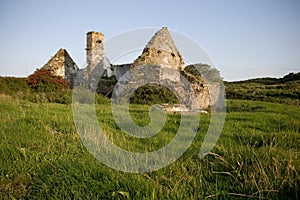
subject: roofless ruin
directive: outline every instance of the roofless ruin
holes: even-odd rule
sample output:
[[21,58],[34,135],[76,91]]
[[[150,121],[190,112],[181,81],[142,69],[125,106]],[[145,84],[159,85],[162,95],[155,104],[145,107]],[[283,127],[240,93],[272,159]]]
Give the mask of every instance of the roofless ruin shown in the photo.
[[94,92],[97,92],[110,97],[115,92],[128,92],[126,88],[136,89],[146,83],[166,86],[174,93],[182,104],[186,105],[188,110],[193,110],[206,109],[212,105],[212,96],[209,91],[207,82],[198,74],[193,73],[194,69],[190,66],[184,67],[185,63],[181,54],[177,48],[168,29],[164,26],[152,37],[144,49],[141,55],[130,64],[117,65],[111,64],[107,57],[105,57],[105,47],[104,35],[99,32],[87,32],[87,38],[86,55],[87,67],[83,69],[79,69],[73,60],[65,49],[60,49],[42,68],[50,71],[53,75],[62,77],[68,81],[71,86],[82,85]]

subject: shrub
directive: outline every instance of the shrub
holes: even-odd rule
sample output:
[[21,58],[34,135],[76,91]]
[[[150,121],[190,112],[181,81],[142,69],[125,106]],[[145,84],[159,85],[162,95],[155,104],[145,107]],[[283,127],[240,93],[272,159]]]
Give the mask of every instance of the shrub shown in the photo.
[[13,95],[20,92],[26,92],[30,89],[29,88],[27,84],[27,78],[8,77],[0,77],[0,93],[2,93],[8,95]]
[[52,75],[50,71],[49,70],[41,69],[37,69],[33,74],[28,77],[28,85],[33,89],[37,91],[44,92],[50,92],[58,90],[62,90],[69,89],[70,87],[67,81],[65,80],[61,77]]
[[61,77],[52,75],[50,71],[48,70],[41,69],[37,69],[33,74],[28,77],[28,81],[27,82],[33,92],[31,96],[30,101],[37,103],[60,103],[67,104],[71,103],[71,94],[70,87],[67,81],[65,80]]
[[167,88],[161,85],[153,84],[147,84],[149,85],[145,85],[137,89],[131,97],[130,99],[131,103],[142,104],[150,104],[148,105],[155,104],[168,103],[172,104],[174,103],[178,103],[178,100],[175,94]]

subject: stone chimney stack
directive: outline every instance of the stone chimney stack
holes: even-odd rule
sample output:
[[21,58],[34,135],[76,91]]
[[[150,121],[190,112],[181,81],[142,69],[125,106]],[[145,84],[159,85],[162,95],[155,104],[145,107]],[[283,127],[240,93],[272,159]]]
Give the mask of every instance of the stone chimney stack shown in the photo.
[[89,72],[93,71],[93,70],[97,64],[101,62],[101,61],[104,56],[104,35],[101,33],[92,31],[87,33],[87,40],[86,55],[86,59],[88,66],[88,68],[87,66]]

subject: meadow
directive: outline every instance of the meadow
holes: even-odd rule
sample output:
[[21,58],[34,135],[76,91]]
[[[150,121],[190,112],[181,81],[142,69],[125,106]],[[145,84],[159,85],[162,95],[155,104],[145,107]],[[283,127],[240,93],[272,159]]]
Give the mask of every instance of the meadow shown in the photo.
[[[39,101],[35,102],[13,95],[1,94],[0,99],[0,199],[300,199],[300,193],[300,110],[299,106],[248,100],[227,100],[227,108],[226,119],[222,133],[217,143],[210,153],[200,160],[198,154],[210,120],[210,114],[202,114],[196,137],[189,149],[178,160],[166,167],[156,171],[139,174],[121,172],[110,168],[103,164],[92,156],[81,142],[74,125],[72,113],[72,106],[68,104]],[[120,130],[116,125],[112,116],[109,101],[101,97],[97,102],[96,109],[99,122],[110,139],[118,146],[134,151],[158,149],[168,143],[174,136],[178,127],[179,114],[169,114],[168,119],[161,133],[148,140],[134,140]],[[133,104],[131,108],[131,114],[137,123],[144,125],[149,123],[148,110],[150,106]]]
[[259,101],[263,101],[280,103],[292,105],[296,105],[300,106],[300,72],[296,73],[290,73],[281,78],[258,78],[241,81],[229,82],[225,82],[226,90],[226,97],[230,99],[241,99]]

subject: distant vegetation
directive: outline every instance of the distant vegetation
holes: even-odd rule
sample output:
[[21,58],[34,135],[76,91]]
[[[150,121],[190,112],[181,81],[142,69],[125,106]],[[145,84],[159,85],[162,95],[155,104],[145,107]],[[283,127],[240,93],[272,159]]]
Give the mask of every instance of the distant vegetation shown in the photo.
[[275,102],[293,105],[300,105],[300,73],[291,73],[281,78],[259,78],[242,81],[232,82],[225,82],[226,90],[226,99],[239,99],[259,101]]
[[282,78],[258,78],[241,81],[238,81],[232,83],[258,83],[266,85],[283,84],[289,82],[295,81],[299,81],[300,79],[300,72],[298,73],[290,73]]

